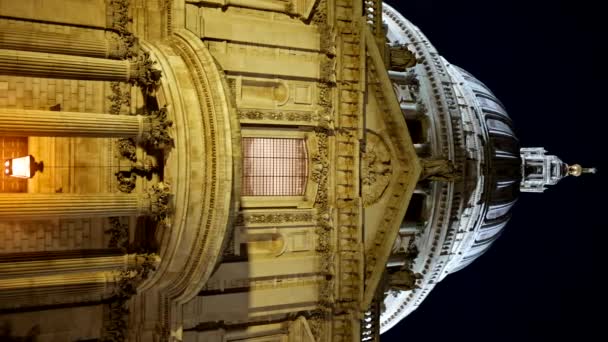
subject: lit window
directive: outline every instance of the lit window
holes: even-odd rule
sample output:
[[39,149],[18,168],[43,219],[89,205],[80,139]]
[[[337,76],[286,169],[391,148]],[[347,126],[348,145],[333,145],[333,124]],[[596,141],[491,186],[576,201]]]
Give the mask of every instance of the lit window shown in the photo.
[[307,180],[307,153],[304,139],[280,138],[242,138],[242,144],[244,157],[242,195],[247,196],[299,196],[304,194]]

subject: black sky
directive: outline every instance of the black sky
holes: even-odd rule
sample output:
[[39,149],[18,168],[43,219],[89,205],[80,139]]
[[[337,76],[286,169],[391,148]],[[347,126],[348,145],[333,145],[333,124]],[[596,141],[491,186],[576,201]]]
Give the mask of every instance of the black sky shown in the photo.
[[421,0],[386,0],[421,29],[447,60],[469,71],[487,85],[505,105],[514,122],[522,146],[542,146],[566,162],[599,167],[598,175],[565,180],[542,194],[522,194],[513,212],[513,216],[504,233],[487,253],[467,268],[445,278],[415,312],[382,337],[383,341],[560,341],[573,334],[575,341],[603,341],[605,337],[599,282],[605,270],[600,231],[608,227],[605,220],[608,167],[606,160],[607,111],[606,106],[608,98],[606,48],[607,20],[600,1],[496,0],[477,1]]

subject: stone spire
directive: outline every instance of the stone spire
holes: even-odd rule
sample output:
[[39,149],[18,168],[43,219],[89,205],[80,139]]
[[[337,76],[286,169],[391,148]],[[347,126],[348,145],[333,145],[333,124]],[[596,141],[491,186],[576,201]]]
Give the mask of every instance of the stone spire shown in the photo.
[[577,177],[584,173],[596,173],[596,168],[583,168],[580,164],[569,165],[563,162],[557,156],[545,154],[548,152],[543,148],[521,148],[520,153],[522,164],[521,168],[522,176],[520,187],[520,191],[525,192],[534,192],[539,193],[544,192],[548,185],[555,185],[563,178],[569,176],[573,176]]

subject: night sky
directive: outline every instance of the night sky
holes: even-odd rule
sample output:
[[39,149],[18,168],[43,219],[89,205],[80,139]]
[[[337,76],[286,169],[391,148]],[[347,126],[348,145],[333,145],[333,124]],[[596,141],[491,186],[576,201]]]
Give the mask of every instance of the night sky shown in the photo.
[[487,85],[504,104],[515,123],[515,130],[522,146],[543,147],[566,162],[598,167],[599,174],[564,180],[543,194],[522,194],[513,211],[513,217],[502,235],[489,251],[467,268],[445,278],[415,312],[382,337],[382,341],[559,341],[567,340],[588,341],[606,340],[604,313],[600,303],[599,281],[605,271],[605,257],[600,255],[600,230],[608,227],[605,218],[608,169],[606,158],[606,102],[608,98],[606,48],[607,20],[600,1],[496,0],[477,1],[421,0],[387,0],[390,4],[421,29],[446,60],[467,70]]

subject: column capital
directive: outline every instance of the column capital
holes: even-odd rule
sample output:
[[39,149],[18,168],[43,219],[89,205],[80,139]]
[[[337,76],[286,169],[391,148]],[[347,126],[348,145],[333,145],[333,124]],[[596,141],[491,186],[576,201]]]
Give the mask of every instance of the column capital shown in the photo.
[[150,144],[156,148],[162,149],[168,147],[173,147],[174,142],[169,133],[168,128],[172,126],[172,121],[167,119],[168,110],[165,106],[157,111],[153,111],[151,115],[147,117],[141,132],[140,139]]
[[140,215],[150,215],[155,217],[160,220],[164,219],[170,212],[170,201],[171,197],[170,188],[166,183],[160,182],[150,188],[145,196],[148,202],[147,204],[141,207],[147,209],[147,212],[140,213]]
[[153,67],[155,62],[151,60],[148,52],[142,52],[130,63],[129,82],[140,87],[145,91],[150,92],[154,91],[158,85],[161,77],[161,71]]

